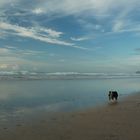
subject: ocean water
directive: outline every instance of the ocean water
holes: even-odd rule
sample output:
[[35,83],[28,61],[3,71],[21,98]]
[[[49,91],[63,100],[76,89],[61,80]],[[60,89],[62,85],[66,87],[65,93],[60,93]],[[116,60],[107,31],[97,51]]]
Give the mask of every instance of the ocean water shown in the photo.
[[106,104],[108,103],[108,91],[110,90],[114,90],[118,91],[119,95],[119,100],[123,99],[124,97],[134,93],[140,91],[140,78],[116,78],[114,79],[95,79],[85,80],[87,79],[81,80],[83,79],[75,80],[10,80],[0,81],[0,118],[1,122],[5,122],[9,120],[11,121],[15,118],[21,116],[27,116],[33,114],[38,114],[38,112],[61,112],[72,111],[83,110],[89,108],[95,107],[99,105]]

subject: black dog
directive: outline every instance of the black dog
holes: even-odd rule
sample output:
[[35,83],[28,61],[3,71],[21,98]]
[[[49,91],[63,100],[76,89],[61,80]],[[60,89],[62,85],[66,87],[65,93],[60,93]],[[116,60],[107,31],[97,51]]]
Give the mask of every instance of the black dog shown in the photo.
[[116,102],[118,98],[118,94],[117,91],[109,91],[108,97],[109,95],[109,100],[116,100]]

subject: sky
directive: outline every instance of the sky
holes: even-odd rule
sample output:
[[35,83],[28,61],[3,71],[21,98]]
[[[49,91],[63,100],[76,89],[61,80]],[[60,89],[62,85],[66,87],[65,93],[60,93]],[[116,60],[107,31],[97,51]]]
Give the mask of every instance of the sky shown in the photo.
[[140,69],[140,0],[85,0],[14,0],[0,0],[0,71],[18,71],[22,70],[27,71],[50,72],[106,72],[110,73],[121,72],[134,72]]

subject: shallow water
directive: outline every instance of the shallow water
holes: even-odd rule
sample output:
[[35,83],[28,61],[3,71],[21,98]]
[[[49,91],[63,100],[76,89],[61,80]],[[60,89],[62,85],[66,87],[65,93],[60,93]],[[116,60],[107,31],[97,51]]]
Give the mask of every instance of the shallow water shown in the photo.
[[81,110],[99,105],[105,104],[108,103],[108,91],[110,90],[114,90],[118,91],[119,95],[119,99],[121,99],[129,94],[132,94],[136,92],[140,91],[140,85],[139,87],[140,79],[140,78],[126,78],[122,79],[111,79],[77,80],[34,80],[28,81],[24,80],[18,81],[0,81],[0,118],[1,122],[12,121],[17,117],[22,116],[37,114],[37,112],[59,112],[70,111]]

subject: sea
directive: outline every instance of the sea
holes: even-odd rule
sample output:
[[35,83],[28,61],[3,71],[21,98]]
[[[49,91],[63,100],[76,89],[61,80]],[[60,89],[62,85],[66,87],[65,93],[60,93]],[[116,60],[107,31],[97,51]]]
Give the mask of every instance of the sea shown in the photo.
[[20,118],[27,118],[30,116],[35,116],[41,113],[46,113],[51,114],[49,113],[65,112],[80,111],[99,106],[103,105],[108,104],[108,93],[110,90],[114,90],[118,92],[119,96],[118,102],[122,100],[129,95],[135,94],[140,91],[140,77],[133,76],[127,77],[122,77],[118,76],[119,77],[103,77],[97,78],[99,77],[93,78],[61,78],[45,79],[47,78],[41,79],[26,79],[28,78],[20,79],[21,78],[15,79],[1,79],[0,82],[0,125],[4,125],[6,123],[13,122]]

